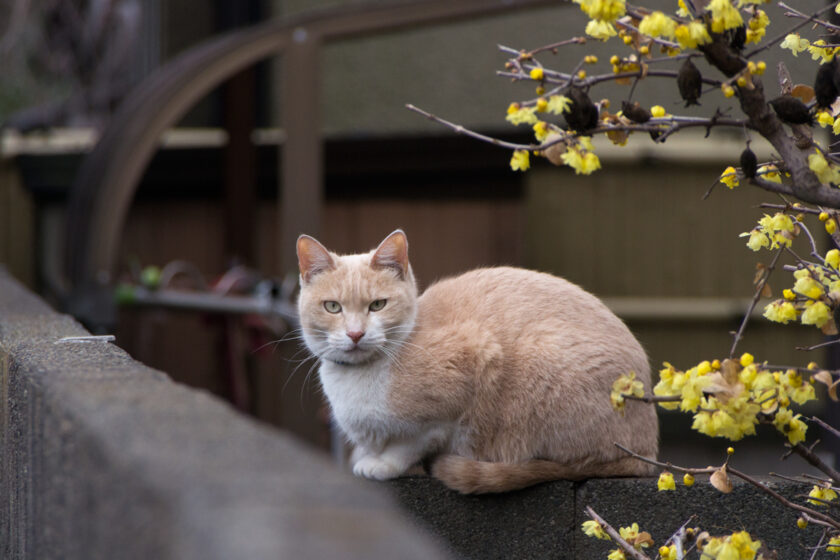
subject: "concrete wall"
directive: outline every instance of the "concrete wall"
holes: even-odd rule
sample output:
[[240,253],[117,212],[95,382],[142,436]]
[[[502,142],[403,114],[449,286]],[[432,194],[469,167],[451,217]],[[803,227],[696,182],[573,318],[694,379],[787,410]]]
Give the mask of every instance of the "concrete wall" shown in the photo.
[[399,558],[439,558],[446,554],[402,516],[384,492],[338,471],[324,458],[284,435],[244,418],[210,395],[171,382],[167,376],[137,363],[115,345],[104,342],[55,344],[62,337],[88,334],[72,319],[58,315],[2,272],[0,276],[0,450],[0,558],[122,559]]

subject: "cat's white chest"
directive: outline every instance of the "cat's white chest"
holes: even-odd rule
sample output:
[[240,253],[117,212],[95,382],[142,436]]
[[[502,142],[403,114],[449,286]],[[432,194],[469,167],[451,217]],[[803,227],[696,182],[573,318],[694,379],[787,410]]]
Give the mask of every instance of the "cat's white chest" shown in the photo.
[[368,445],[387,440],[395,431],[399,431],[399,422],[391,413],[388,404],[388,395],[390,380],[388,368],[378,364],[360,368],[350,368],[327,362],[323,362],[320,369],[321,384],[330,403],[334,417],[339,426],[355,443]]

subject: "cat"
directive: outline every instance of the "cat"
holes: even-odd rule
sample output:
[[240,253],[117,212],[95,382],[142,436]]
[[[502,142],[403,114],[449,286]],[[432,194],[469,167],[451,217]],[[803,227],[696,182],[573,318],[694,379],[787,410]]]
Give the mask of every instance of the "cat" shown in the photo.
[[649,475],[653,468],[614,447],[616,441],[644,456],[655,458],[658,448],[658,422],[653,406],[629,400],[623,415],[612,409],[609,393],[614,379],[632,370],[648,389],[651,377],[646,354],[624,323],[594,296],[566,280],[547,274],[513,267],[482,268],[432,284],[420,297],[409,260],[407,236],[397,229],[368,254],[340,256],[329,251],[315,239],[302,234],[297,242],[301,286],[298,305],[304,343],[320,360],[319,377],[336,422],[354,447],[349,459],[354,474],[379,481],[398,477],[420,462],[430,466],[431,475],[461,493],[503,492],[554,479]]

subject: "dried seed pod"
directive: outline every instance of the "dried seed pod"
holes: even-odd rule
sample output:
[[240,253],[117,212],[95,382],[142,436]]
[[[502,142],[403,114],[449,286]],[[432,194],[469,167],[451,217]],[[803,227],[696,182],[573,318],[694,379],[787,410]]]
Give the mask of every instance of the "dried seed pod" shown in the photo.
[[769,101],[769,103],[773,108],[780,119],[785,122],[791,124],[810,124],[812,121],[812,116],[804,103],[791,95],[786,94]]
[[729,46],[736,51],[740,51],[744,48],[746,40],[746,25],[742,25],[736,28],[729,31]]
[[702,77],[697,67],[692,63],[690,59],[686,59],[679,71],[677,79],[678,88],[682,99],[686,101],[685,107],[692,105],[700,105],[697,101],[701,94]]
[[837,87],[835,80],[837,76],[837,65],[835,59],[830,62],[820,65],[815,78],[814,89],[817,105],[820,108],[829,108],[840,94]]
[[757,169],[757,158],[753,151],[747,146],[740,156],[740,166],[745,178],[750,179],[755,177]]
[[622,114],[632,121],[640,124],[648,122],[652,117],[651,113],[637,102],[633,102],[623,101],[622,104]]
[[568,111],[563,113],[568,127],[578,132],[583,132],[596,127],[598,123],[599,111],[597,106],[592,102],[587,94],[580,87],[571,86],[565,95],[571,99]]

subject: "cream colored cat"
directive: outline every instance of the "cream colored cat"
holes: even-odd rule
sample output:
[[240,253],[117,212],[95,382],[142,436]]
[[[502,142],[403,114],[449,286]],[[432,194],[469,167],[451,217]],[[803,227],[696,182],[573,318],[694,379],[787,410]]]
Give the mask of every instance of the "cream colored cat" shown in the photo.
[[435,283],[419,297],[409,260],[406,235],[397,229],[371,253],[347,256],[334,255],[309,235],[299,237],[297,247],[301,277],[299,310],[305,344],[320,360],[320,379],[337,423],[354,446],[351,462],[354,474],[380,480],[398,477],[422,460],[431,464],[431,474],[453,489],[466,493],[502,492],[548,480],[650,474],[651,467],[618,451],[616,441],[643,455],[655,458],[658,446],[658,424],[653,406],[629,401],[623,416],[612,409],[608,395],[616,377],[633,370],[647,388],[651,382],[646,354],[626,326],[595,297],[572,283],[547,274],[509,267],[479,269]]

